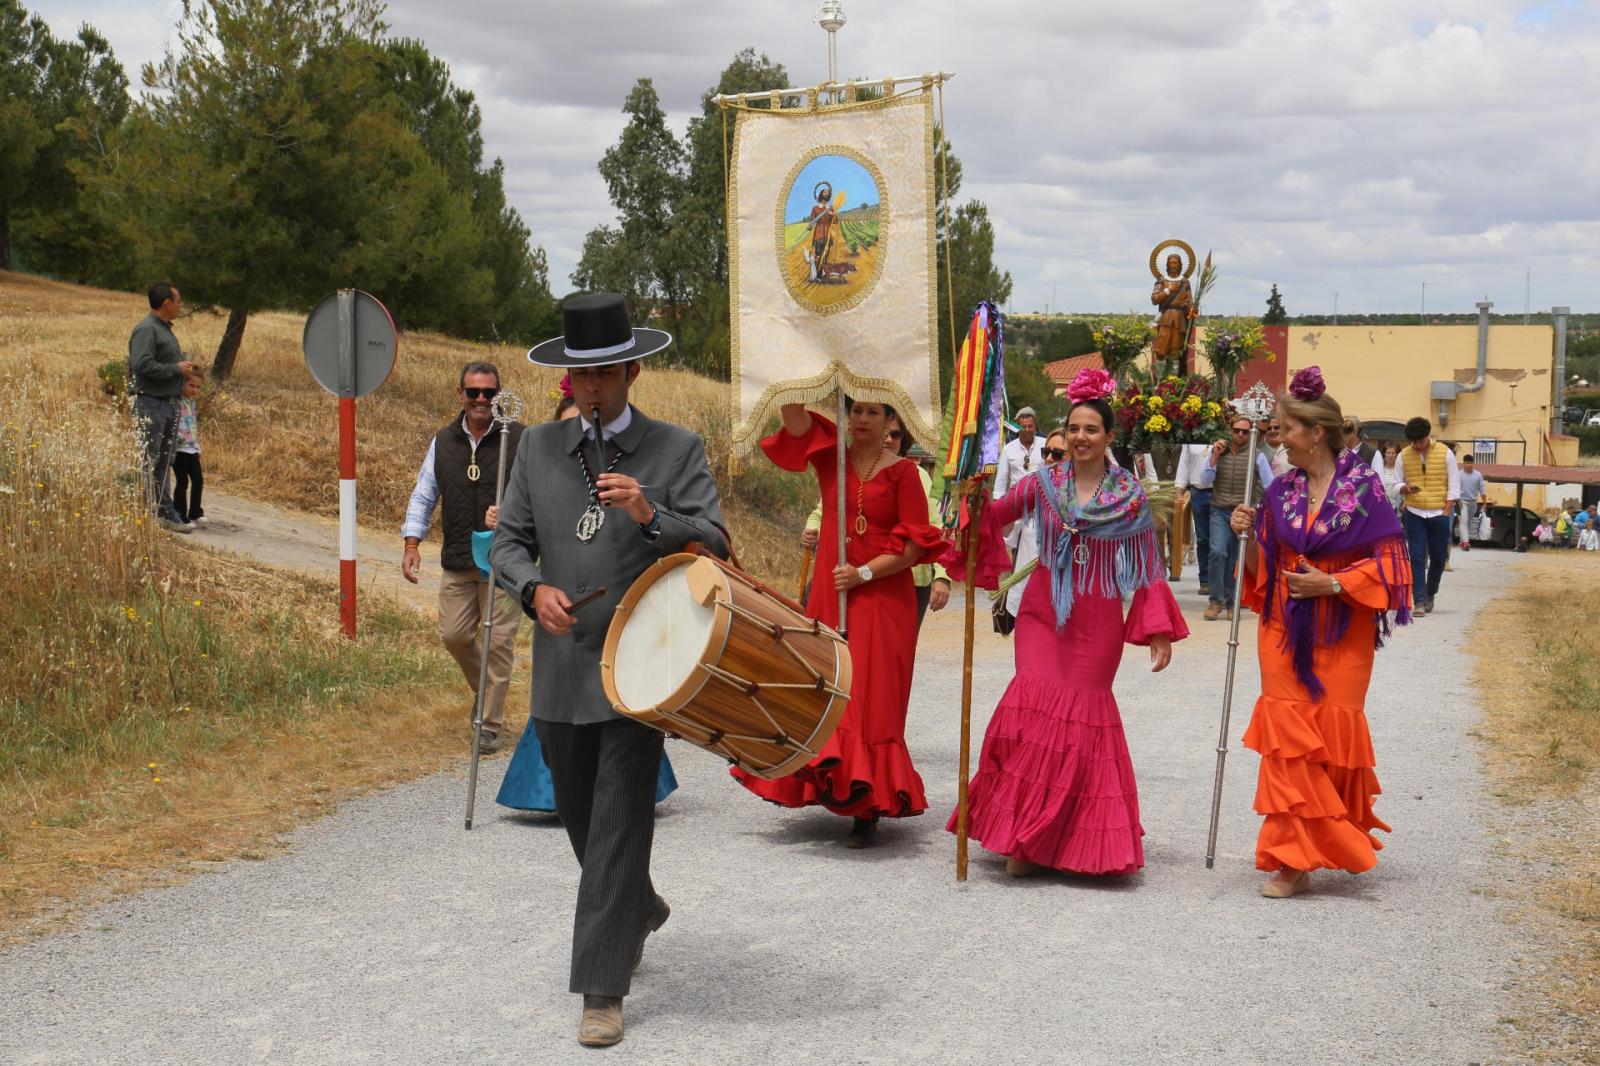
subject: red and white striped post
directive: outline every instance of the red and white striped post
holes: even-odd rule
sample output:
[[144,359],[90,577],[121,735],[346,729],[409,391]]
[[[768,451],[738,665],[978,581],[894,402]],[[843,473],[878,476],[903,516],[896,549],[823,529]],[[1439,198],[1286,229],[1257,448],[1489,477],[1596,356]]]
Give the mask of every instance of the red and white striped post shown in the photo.
[[355,425],[356,403],[354,397],[342,397],[338,399],[339,415],[339,535],[340,607],[341,624],[345,636],[352,639],[356,636],[356,445]]
[[397,337],[392,318],[382,304],[369,294],[353,289],[342,289],[324,298],[308,316],[302,341],[308,368],[320,385],[338,398],[339,531],[338,536],[340,585],[339,608],[341,627],[346,637],[355,639],[357,612],[356,579],[356,399],[375,391],[394,369]]

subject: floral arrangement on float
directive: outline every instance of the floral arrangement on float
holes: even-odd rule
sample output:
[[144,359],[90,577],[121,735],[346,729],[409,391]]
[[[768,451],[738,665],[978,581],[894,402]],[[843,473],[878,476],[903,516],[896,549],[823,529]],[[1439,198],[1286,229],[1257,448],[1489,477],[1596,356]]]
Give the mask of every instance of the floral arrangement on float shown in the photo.
[[1155,332],[1148,316],[1135,314],[1102,318],[1092,329],[1092,338],[1100,354],[1104,368],[1114,378],[1121,379],[1136,363],[1139,357],[1153,341]]
[[1224,393],[1230,395],[1234,392],[1237,373],[1247,363],[1258,356],[1273,363],[1277,357],[1265,343],[1263,328],[1259,319],[1246,317],[1214,318],[1206,324],[1205,342],[1202,349]]
[[1124,438],[1134,452],[1157,451],[1187,443],[1211,443],[1224,432],[1224,405],[1215,398],[1213,380],[1200,375],[1186,377],[1170,376],[1158,379],[1138,368],[1129,371],[1124,385],[1111,397],[1110,402]]

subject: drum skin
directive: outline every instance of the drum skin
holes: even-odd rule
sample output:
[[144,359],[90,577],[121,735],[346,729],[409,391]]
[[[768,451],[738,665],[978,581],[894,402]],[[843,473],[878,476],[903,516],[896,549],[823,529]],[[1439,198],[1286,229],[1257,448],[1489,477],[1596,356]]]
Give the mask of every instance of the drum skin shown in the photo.
[[[602,683],[616,712],[717,754],[751,774],[768,780],[787,776],[810,761],[835,730],[847,705],[851,679],[849,648],[834,631],[804,616],[794,605],[764,589],[747,576],[711,557],[679,553],[662,559],[641,574],[616,607],[605,641],[601,661]],[[659,618],[642,618],[637,607],[652,587],[681,567],[688,567],[683,593],[715,612],[699,662],[676,689],[651,706],[627,706],[620,693],[630,686],[628,672],[663,668],[646,655],[629,654],[622,638],[630,625],[661,625]],[[672,635],[651,633],[629,642],[634,647],[654,647],[669,641]]]

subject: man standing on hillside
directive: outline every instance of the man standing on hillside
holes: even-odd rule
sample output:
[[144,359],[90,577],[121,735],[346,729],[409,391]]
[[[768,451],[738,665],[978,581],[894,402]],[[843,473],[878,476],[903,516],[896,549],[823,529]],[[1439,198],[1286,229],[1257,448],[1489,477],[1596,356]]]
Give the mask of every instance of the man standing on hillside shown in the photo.
[[176,512],[171,495],[169,473],[176,441],[178,402],[186,375],[194,372],[194,364],[185,358],[171,326],[183,307],[179,290],[169,283],[158,282],[148,289],[149,314],[133,330],[129,340],[128,383],[140,439],[147,498],[151,514],[168,530],[188,534],[196,528]]
[[1402,519],[1407,536],[1413,572],[1413,597],[1417,615],[1430,615],[1448,558],[1455,504],[1461,493],[1458,467],[1452,449],[1431,438],[1431,422],[1420,415],[1409,420],[1403,429],[1410,444],[1401,454],[1404,481],[1399,490],[1405,503]]
[[[409,581],[417,584],[421,561],[418,545],[426,535],[436,504],[440,510],[442,527],[441,576],[438,602],[440,636],[476,695],[482,670],[480,630],[484,622],[488,586],[472,555],[472,533],[489,528],[494,506],[501,436],[494,423],[492,404],[500,386],[497,367],[487,362],[468,362],[459,375],[457,393],[461,414],[434,434],[412,493],[402,531],[404,542],[402,574]],[[488,690],[484,695],[480,752],[491,753],[500,748],[504,703],[514,659],[514,643],[521,619],[517,606],[508,596],[494,595],[494,624],[489,651]],[[514,475],[513,458],[525,426],[514,422],[509,430],[507,483]]]
[[600,668],[604,640],[618,602],[648,566],[698,541],[721,557],[728,553],[719,499],[700,437],[685,429],[648,417],[628,402],[643,359],[672,342],[662,330],[632,329],[622,295],[599,293],[568,298],[563,305],[564,336],[530,349],[530,362],[568,370],[580,417],[533,427],[523,437],[490,550],[497,580],[534,620],[531,714],[551,774],[558,814],[581,867],[576,902],[569,990],[584,997],[577,1038],[585,1046],[610,1046],[623,1038],[622,1001],[643,958],[645,938],[665,923],[671,912],[649,876],[656,788],[664,734],[615,712],[605,695]]

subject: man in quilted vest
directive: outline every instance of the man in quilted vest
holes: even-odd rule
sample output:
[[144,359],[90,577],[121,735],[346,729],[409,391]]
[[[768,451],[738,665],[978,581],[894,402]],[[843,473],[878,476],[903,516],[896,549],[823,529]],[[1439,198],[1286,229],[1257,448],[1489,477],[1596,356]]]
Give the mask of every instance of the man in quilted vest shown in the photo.
[[[426,535],[436,505],[440,514],[442,535],[439,610],[439,635],[476,694],[481,672],[481,632],[489,592],[487,580],[472,557],[472,533],[490,528],[488,517],[494,505],[501,435],[493,420],[492,404],[499,387],[498,368],[486,362],[468,362],[461,372],[456,393],[461,412],[434,435],[409,502],[403,530],[402,576],[416,584],[421,562],[418,544]],[[493,595],[494,623],[489,653],[488,688],[484,696],[480,750],[486,754],[498,750],[503,729],[503,709],[514,659],[514,645],[522,614],[512,598],[500,592]],[[508,485],[523,426],[514,422],[510,427],[507,460]]]
[[1431,613],[1448,557],[1456,503],[1460,496],[1459,472],[1453,450],[1431,437],[1431,423],[1425,417],[1415,417],[1406,422],[1405,433],[1409,445],[1401,454],[1403,480],[1399,490],[1405,502],[1402,519],[1407,536],[1413,572],[1416,615]]

